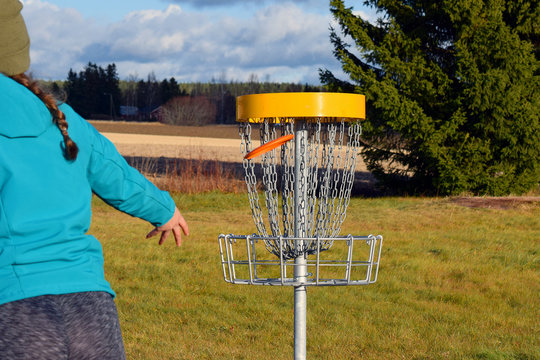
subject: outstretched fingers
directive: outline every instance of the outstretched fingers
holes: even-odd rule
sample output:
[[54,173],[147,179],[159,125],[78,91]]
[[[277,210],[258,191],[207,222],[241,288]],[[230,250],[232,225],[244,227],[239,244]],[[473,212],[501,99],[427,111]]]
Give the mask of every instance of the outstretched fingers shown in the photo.
[[189,236],[189,228],[187,223],[177,208],[176,208],[172,218],[165,224],[161,226],[155,228],[147,234],[146,239],[154,236],[161,232],[160,240],[157,244],[162,245],[168,237],[172,231],[177,246],[180,246],[182,242],[182,233]]

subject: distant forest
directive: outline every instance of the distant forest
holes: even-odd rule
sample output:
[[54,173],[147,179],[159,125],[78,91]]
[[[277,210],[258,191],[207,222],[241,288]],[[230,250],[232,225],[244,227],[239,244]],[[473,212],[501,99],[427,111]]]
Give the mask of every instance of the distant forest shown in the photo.
[[323,87],[292,83],[260,82],[256,75],[250,75],[248,82],[227,81],[225,78],[212,80],[208,82],[178,83],[175,78],[159,80],[151,72],[145,80],[132,76],[120,81],[115,63],[102,67],[89,62],[83,70],[78,73],[70,69],[66,81],[41,82],[58,97],[75,109],[80,115],[87,119],[102,120],[106,119],[130,121],[158,121],[171,124],[183,125],[228,124],[235,122],[235,100],[237,96],[256,93],[281,92],[303,92],[324,91]]

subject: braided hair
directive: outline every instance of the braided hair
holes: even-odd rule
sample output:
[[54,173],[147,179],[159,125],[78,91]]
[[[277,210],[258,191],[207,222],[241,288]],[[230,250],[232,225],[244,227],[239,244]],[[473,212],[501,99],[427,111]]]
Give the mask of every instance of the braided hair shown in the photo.
[[64,141],[64,155],[67,159],[72,161],[77,158],[78,148],[75,142],[69,137],[68,131],[68,124],[64,114],[58,107],[57,102],[53,95],[41,89],[36,81],[31,80],[26,74],[19,74],[10,77],[14,80],[27,88],[39,98],[41,99],[48,109],[52,116],[54,122],[62,134]]

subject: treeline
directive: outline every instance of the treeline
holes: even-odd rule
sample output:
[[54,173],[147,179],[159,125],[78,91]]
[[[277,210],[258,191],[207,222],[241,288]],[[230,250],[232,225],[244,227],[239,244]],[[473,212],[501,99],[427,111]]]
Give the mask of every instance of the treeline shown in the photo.
[[89,62],[83,70],[78,73],[70,69],[66,81],[47,83],[54,93],[63,93],[64,100],[82,116],[88,119],[106,119],[136,121],[159,121],[172,124],[201,125],[212,123],[225,124],[235,122],[236,96],[255,93],[324,91],[322,87],[292,83],[260,82],[256,75],[251,75],[247,82],[227,81],[224,77],[207,82],[179,83],[174,78],[158,80],[153,72],[145,80],[132,76],[120,81],[115,63],[102,67]]

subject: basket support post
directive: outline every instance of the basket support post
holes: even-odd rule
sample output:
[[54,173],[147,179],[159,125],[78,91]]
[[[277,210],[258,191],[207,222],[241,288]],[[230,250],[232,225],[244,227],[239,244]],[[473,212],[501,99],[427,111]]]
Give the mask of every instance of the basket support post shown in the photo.
[[[304,252],[305,246],[303,238],[306,238],[306,216],[307,194],[307,186],[306,182],[307,176],[307,130],[304,129],[304,124],[300,122],[295,132],[295,165],[294,204],[295,211],[294,226],[294,235],[297,239],[295,245],[297,255],[295,259],[294,272],[295,281],[305,282],[307,275],[307,260]],[[294,360],[306,360],[307,326],[307,299],[306,286],[294,286]]]

